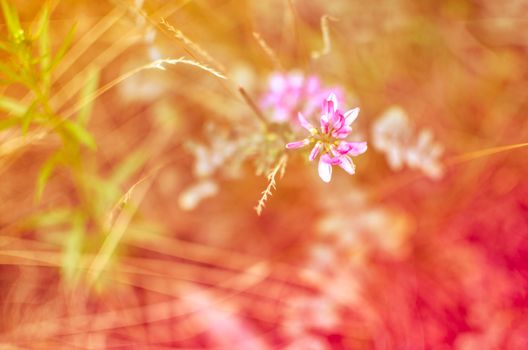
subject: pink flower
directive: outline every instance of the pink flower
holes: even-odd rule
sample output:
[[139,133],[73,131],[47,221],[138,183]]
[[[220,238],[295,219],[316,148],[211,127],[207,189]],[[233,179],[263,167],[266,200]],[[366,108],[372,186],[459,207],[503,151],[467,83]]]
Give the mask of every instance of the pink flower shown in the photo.
[[[272,74],[269,80],[269,90],[263,97],[261,101],[261,106],[265,109],[270,109],[271,121],[279,123],[296,121],[296,115],[297,111],[302,110],[303,114],[308,116],[315,112],[318,106],[318,101],[324,98],[330,93],[330,89],[323,88],[319,79],[315,76],[311,76],[305,77],[302,73],[292,72],[287,74],[279,73]],[[339,98],[342,94],[340,88],[331,89],[336,93]]]
[[367,151],[367,142],[351,142],[343,140],[349,135],[352,130],[351,125],[359,115],[359,108],[355,108],[348,111],[343,114],[338,108],[338,102],[335,94],[331,93],[325,100],[323,106],[323,113],[320,119],[320,131],[306,120],[302,113],[298,113],[299,124],[310,132],[310,136],[302,140],[293,142],[287,144],[285,148],[292,149],[304,147],[308,145],[314,144],[309,156],[310,161],[315,160],[319,155],[318,173],[322,180],[327,183],[331,181],[333,165],[337,165],[351,175],[355,173],[355,166],[351,157],[359,155]]

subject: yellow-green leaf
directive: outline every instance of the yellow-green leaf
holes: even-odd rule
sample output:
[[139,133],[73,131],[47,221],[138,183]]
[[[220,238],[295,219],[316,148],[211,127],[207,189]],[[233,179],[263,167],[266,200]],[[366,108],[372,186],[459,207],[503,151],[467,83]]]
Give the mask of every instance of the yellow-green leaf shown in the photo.
[[26,134],[33,119],[35,110],[37,105],[37,100],[35,100],[27,109],[23,116],[22,115],[21,121],[22,125],[21,126],[23,135],[24,134]]
[[9,32],[12,38],[18,43],[22,42],[24,38],[24,34],[23,30],[20,25],[18,15],[15,9],[11,7],[7,0],[1,0],[1,5],[4,16],[7,26]]
[[80,106],[82,106],[78,113],[77,118],[78,122],[82,125],[86,125],[90,117],[92,111],[93,105],[93,100],[91,100],[93,94],[97,88],[99,80],[99,71],[93,68],[89,73],[86,83],[84,87],[81,92],[80,99]]
[[110,182],[118,186],[122,185],[126,180],[144,165],[148,158],[147,153],[140,151],[138,151],[131,154],[114,169],[110,179]]
[[30,83],[24,79],[26,77],[23,77],[19,74],[17,74],[18,72],[16,68],[11,65],[7,64],[4,62],[0,62],[0,73],[4,75],[7,79],[9,83],[16,82],[20,82],[26,85],[26,86]]
[[56,67],[63,57],[69,48],[73,40],[75,34],[76,28],[76,23],[70,30],[66,36],[61,46],[53,58],[50,64],[49,65],[48,70],[51,72]]
[[61,153],[56,153],[48,159],[43,165],[40,170],[38,175],[35,195],[36,201],[40,201],[46,185],[49,179],[55,168],[61,159]]
[[14,115],[19,116],[23,115],[27,110],[28,107],[16,100],[6,96],[0,96],[0,110],[10,113]]
[[0,41],[0,50],[4,51],[8,53],[14,53],[14,48],[13,48],[11,43],[4,41]]
[[76,141],[80,144],[82,144],[91,149],[94,150],[97,148],[96,143],[93,137],[84,127],[77,123],[66,120],[62,123],[63,128],[67,133],[69,137]]
[[43,8],[40,16],[38,20],[38,24],[36,33],[34,38],[37,39],[38,37],[40,58],[40,63],[42,74],[42,78],[46,87],[48,87],[50,78],[49,70],[49,66],[51,61],[50,42],[49,33],[49,5],[50,4],[46,3]]
[[65,232],[66,236],[64,242],[65,246],[64,247],[62,263],[62,269],[67,281],[73,282],[77,279],[80,259],[82,255],[85,230],[85,221],[80,213],[77,213],[73,218],[71,230],[70,232]]
[[0,120],[0,131],[3,130],[8,129],[13,127],[19,123],[19,119],[15,117],[13,118],[9,118]]
[[40,212],[28,218],[24,223],[24,227],[30,228],[45,227],[51,227],[64,224],[70,220],[72,216],[72,208],[60,207],[49,211],[44,212]]

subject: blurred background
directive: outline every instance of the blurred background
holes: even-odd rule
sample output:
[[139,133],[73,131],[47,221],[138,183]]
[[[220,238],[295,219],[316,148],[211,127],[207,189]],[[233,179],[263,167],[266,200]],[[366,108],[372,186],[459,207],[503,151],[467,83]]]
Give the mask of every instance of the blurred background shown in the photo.
[[[1,0],[0,72],[0,349],[277,349],[300,350],[353,349],[450,349],[469,350],[528,349],[528,190],[526,157],[528,98],[528,0],[382,0],[370,2],[351,0],[215,0],[59,1]],[[320,181],[316,164],[307,160],[309,149],[285,150],[284,143],[307,136],[295,119],[299,111],[316,124],[323,100],[333,91],[344,111],[359,106],[361,111],[349,139],[368,142],[368,152],[355,158],[356,174],[352,176],[336,167],[330,184]]]

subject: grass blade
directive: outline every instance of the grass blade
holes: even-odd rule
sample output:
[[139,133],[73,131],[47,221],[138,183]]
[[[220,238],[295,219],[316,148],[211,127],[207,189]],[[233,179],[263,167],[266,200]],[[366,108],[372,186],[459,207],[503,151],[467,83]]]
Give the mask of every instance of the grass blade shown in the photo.
[[32,121],[34,116],[34,112],[37,106],[37,100],[35,100],[27,109],[23,116],[21,121],[22,123],[21,127],[23,135],[24,134],[26,134]]
[[67,134],[72,139],[79,143],[84,145],[89,148],[93,150],[97,149],[96,143],[93,137],[84,127],[77,123],[66,120],[62,125],[63,129]]
[[71,231],[66,233],[64,251],[62,261],[62,269],[66,279],[67,280],[74,283],[77,279],[78,275],[78,266],[82,255],[85,227],[83,218],[79,212],[74,217]]
[[16,100],[6,96],[0,96],[0,110],[13,114],[17,116],[21,116],[22,115],[27,111],[28,107]]
[[7,0],[1,0],[1,5],[5,20],[6,20],[6,24],[9,32],[12,37],[17,43],[22,41],[24,36],[24,32],[20,25],[18,15],[15,9],[11,7]]
[[49,87],[50,77],[49,71],[50,73],[49,67],[51,60],[50,42],[49,33],[49,5],[46,3],[43,8],[40,18],[38,20],[38,26],[35,35],[34,39],[38,39],[39,47],[40,60],[40,64],[42,75],[42,79],[46,88]]
[[66,36],[61,46],[53,58],[49,65],[48,69],[51,73],[54,69],[58,64],[64,56],[71,45],[75,34],[77,25],[76,24],[72,26],[72,27]]
[[84,126],[88,123],[93,107],[93,99],[91,99],[97,88],[99,81],[99,70],[94,69],[89,72],[86,84],[81,92],[79,104],[82,106],[77,116],[77,119],[80,124]]
[[37,181],[37,186],[35,196],[37,202],[41,200],[45,187],[48,181],[56,166],[61,160],[61,153],[56,153],[48,159],[40,169]]

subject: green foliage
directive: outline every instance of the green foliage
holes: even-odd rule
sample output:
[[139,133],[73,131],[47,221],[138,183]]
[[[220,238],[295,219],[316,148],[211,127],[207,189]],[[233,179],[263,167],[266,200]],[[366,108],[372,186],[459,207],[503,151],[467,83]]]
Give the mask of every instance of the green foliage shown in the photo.
[[123,162],[114,169],[109,180],[112,183],[118,185],[124,182],[132,175],[138,171],[140,167],[142,167],[148,159],[147,153],[142,152],[134,152],[129,155]]
[[93,104],[93,100],[92,96],[94,95],[98,85],[99,81],[99,72],[95,69],[90,71],[84,87],[81,92],[79,100],[81,107],[77,115],[77,119],[80,125],[86,126],[92,111]]
[[24,32],[21,27],[18,15],[14,9],[10,5],[6,0],[1,0],[1,5],[4,16],[9,33],[10,37],[15,43],[21,43],[24,39]]
[[[74,284],[80,277],[79,268],[83,261],[84,254],[93,254],[97,253],[111,230],[112,215],[116,214],[115,208],[121,204],[122,198],[131,184],[131,180],[145,164],[148,158],[143,152],[134,152],[115,167],[108,177],[104,178],[99,175],[97,167],[92,163],[82,164],[82,162],[68,165],[65,153],[56,153],[49,158],[42,167],[38,181],[37,195],[42,196],[45,184],[58,165],[70,170],[75,182],[79,203],[70,207],[61,206],[42,212],[38,212],[25,220],[24,228],[36,230],[45,237],[41,239],[62,246],[62,259],[61,266],[62,272],[67,281]],[[133,239],[141,238],[142,227],[149,227],[148,223],[136,219],[131,223],[130,230],[134,235]],[[117,213],[123,210],[134,212],[128,205],[124,205]],[[118,254],[116,249],[111,255]]]
[[61,46],[57,51],[57,52],[51,61],[48,68],[47,68],[50,72],[54,70],[55,69],[70,47],[74,37],[76,30],[76,25],[74,25],[67,34]]
[[27,109],[21,118],[21,124],[22,134],[26,134],[28,130],[36,110],[38,106],[38,101],[34,100],[27,108]]
[[38,176],[36,193],[35,195],[37,200],[41,199],[44,189],[48,180],[55,168],[61,160],[61,153],[56,153],[50,157],[44,164],[41,169]]
[[23,104],[16,100],[6,96],[0,96],[0,110],[19,116],[25,113],[27,107]]
[[85,219],[81,213],[77,212],[72,218],[71,230],[68,232],[64,241],[62,264],[64,277],[68,280],[72,282],[76,281],[79,275],[79,267],[83,251],[83,244],[85,236]]
[[70,146],[74,146],[77,144],[81,144],[93,150],[97,149],[95,141],[91,135],[81,124],[67,120],[65,120],[61,125],[62,132],[66,139],[65,143]]
[[24,227],[28,229],[39,227],[48,229],[49,228],[55,228],[66,223],[71,219],[73,214],[71,208],[67,207],[57,207],[52,210],[48,211],[39,212],[33,215],[24,222]]
[[[45,211],[38,211],[24,222],[22,227],[44,235],[46,240],[61,245],[63,253],[61,265],[63,274],[68,281],[74,282],[78,279],[83,253],[97,253],[110,229],[108,225],[112,214],[131,184],[130,179],[149,160],[146,154],[133,152],[106,178],[100,177],[95,155],[97,144],[88,127],[99,82],[99,69],[91,69],[77,97],[76,114],[66,118],[58,113],[50,101],[54,93],[54,74],[73,43],[76,29],[75,24],[64,37],[57,50],[53,50],[50,22],[50,6],[47,1],[29,28],[23,28],[15,8],[6,0],[0,0],[1,7],[6,24],[7,35],[0,35],[0,85],[7,87],[1,91],[20,91],[23,87],[26,97],[22,99],[0,93],[0,131],[11,129],[14,135],[29,135],[36,130],[57,136],[62,142],[43,163],[36,177],[35,200],[38,204],[44,199],[46,186],[56,171],[60,170],[62,175],[73,185],[75,201],[71,206],[47,206]],[[12,85],[17,85],[15,89],[8,89]]]
[[49,8],[45,5],[38,20],[38,24],[34,40],[38,40],[39,45],[40,63],[41,68],[43,85],[48,87],[50,84],[50,73],[49,69],[51,60],[51,54],[49,34]]
[[[76,127],[57,128],[57,120],[61,119],[54,113],[49,101],[52,85],[52,73],[66,53],[74,38],[75,28],[74,25],[64,39],[59,49],[55,53],[51,53],[50,26],[50,7],[48,2],[44,3],[42,10],[33,23],[33,30],[25,30],[21,26],[17,12],[6,0],[0,0],[2,10],[6,23],[7,32],[6,40],[0,40],[0,50],[4,51],[6,56],[0,63],[0,83],[4,85],[16,84],[25,87],[31,100],[16,101],[10,96],[0,96],[0,110],[7,112],[0,121],[3,128],[12,127],[17,124],[23,133],[27,133],[37,120],[40,127],[44,127],[53,132],[59,133],[64,132],[76,135],[75,139],[81,144],[93,149],[94,145],[93,138],[86,136],[84,130],[78,131]],[[13,121],[13,116],[20,116],[17,123]]]
[[93,102],[91,98],[97,88],[99,75],[97,70],[92,70],[88,76],[87,83],[81,92],[79,98],[81,107],[76,117],[67,119],[56,114],[49,102],[53,88],[52,74],[71,46],[75,35],[75,24],[70,30],[54,54],[51,49],[50,26],[50,3],[45,2],[39,14],[27,31],[21,26],[17,12],[13,6],[6,0],[0,0],[3,13],[7,26],[7,40],[0,40],[0,50],[4,51],[7,57],[0,62],[0,81],[5,85],[17,84],[26,87],[29,98],[21,101],[8,96],[0,96],[0,110],[6,113],[0,117],[0,130],[4,130],[19,127],[22,134],[28,134],[34,125],[44,129],[51,133],[58,134],[63,142],[62,147],[55,152],[42,166],[37,179],[35,198],[41,200],[45,187],[58,165],[64,166],[73,173],[80,171],[79,164],[82,149],[97,150],[96,141],[87,128]]

